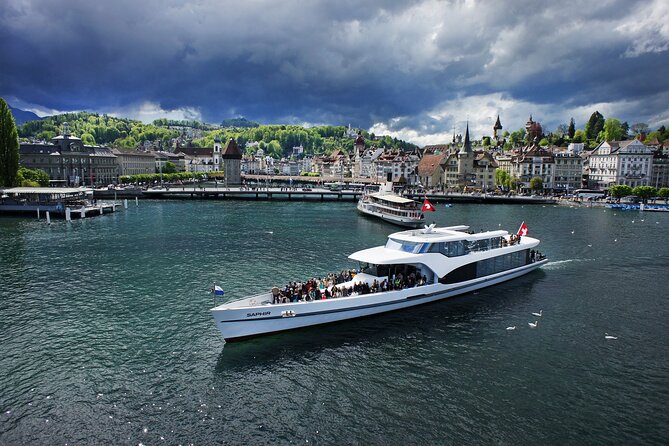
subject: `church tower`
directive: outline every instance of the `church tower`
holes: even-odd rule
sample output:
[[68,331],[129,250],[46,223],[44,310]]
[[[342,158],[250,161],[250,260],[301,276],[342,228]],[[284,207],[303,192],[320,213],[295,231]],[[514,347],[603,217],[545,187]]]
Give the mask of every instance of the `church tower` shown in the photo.
[[214,166],[214,170],[219,171],[221,170],[221,161],[220,163],[221,157],[220,159],[221,151],[221,141],[218,137],[214,139],[213,160]]
[[460,186],[464,188],[468,185],[468,179],[473,171],[473,162],[474,158],[469,135],[468,122],[467,123],[463,146],[457,154],[458,176]]
[[501,124],[499,114],[497,117],[496,123],[494,124],[493,131],[493,137],[498,143],[501,137],[501,136],[500,132],[503,128]]

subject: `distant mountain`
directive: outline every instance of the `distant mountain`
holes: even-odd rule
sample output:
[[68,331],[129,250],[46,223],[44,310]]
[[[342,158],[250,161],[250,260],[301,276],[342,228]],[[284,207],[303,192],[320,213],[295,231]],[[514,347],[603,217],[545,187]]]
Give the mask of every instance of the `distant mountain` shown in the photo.
[[236,118],[226,119],[221,123],[221,127],[228,128],[226,127],[249,128],[254,128],[259,127],[260,124],[249,120],[243,117],[239,117],[241,118]]
[[26,122],[39,120],[44,119],[32,112],[19,109],[9,106],[11,112],[15,120],[17,126],[24,124]]

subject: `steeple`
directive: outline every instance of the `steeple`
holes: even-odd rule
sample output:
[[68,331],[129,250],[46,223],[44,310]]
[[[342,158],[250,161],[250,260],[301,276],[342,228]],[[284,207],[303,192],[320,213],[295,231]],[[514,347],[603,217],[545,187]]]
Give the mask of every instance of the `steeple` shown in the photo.
[[472,152],[469,134],[468,123],[468,121],[467,121],[465,137],[464,143],[460,151],[460,153],[462,153],[471,154]]
[[499,115],[498,114],[496,122],[493,128],[495,130],[500,130],[502,129],[502,125],[501,124]]

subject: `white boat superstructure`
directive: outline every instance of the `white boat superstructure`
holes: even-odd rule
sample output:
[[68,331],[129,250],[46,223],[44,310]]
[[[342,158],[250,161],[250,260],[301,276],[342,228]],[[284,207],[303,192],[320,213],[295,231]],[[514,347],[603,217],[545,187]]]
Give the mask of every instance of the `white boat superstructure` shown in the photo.
[[411,199],[395,194],[392,190],[392,183],[388,183],[379,190],[381,191],[365,194],[360,198],[357,204],[357,209],[364,214],[382,219],[398,225],[415,228],[423,225],[425,220],[421,204]]
[[467,226],[437,228],[432,225],[423,229],[408,230],[391,234],[388,238],[386,245],[362,250],[348,256],[361,265],[356,275],[348,281],[330,286],[327,293],[342,297],[311,299],[309,293],[295,296],[290,300],[281,296],[278,287],[266,293],[220,304],[210,311],[223,337],[227,341],[281,331],[372,315],[436,301],[506,281],[528,273],[548,262],[536,249],[540,240],[526,236],[519,237],[502,230],[474,233],[467,232]]

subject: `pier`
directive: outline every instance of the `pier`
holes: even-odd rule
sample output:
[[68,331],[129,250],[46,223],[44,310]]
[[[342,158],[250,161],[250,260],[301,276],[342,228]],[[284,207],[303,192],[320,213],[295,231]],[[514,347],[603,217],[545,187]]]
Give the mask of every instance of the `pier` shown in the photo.
[[116,203],[98,202],[93,197],[93,190],[85,188],[22,187],[1,189],[0,214],[36,215],[38,219],[43,218],[50,220],[51,216],[63,218],[70,220],[74,218],[84,218],[114,212],[118,206]]

